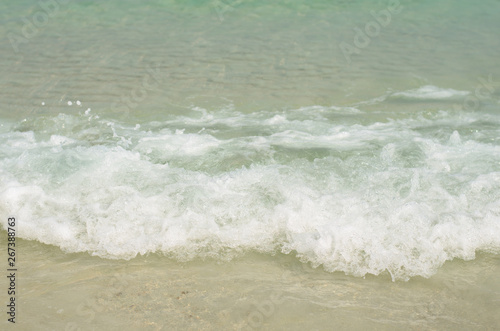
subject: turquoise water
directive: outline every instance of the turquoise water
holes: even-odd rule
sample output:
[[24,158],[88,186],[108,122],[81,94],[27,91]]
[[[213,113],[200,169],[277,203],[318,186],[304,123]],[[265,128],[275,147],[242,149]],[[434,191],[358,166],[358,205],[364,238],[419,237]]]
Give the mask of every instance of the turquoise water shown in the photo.
[[490,254],[493,265],[500,250],[500,70],[499,61],[500,1],[224,1],[53,1],[0,3],[0,73],[0,213],[20,219],[18,237],[59,247],[65,254],[81,253],[112,260],[129,260],[148,253],[181,264],[202,259],[230,264],[256,252],[268,258],[284,256],[304,265],[357,277],[378,276],[381,283],[435,277],[447,261],[473,261],[477,254]]

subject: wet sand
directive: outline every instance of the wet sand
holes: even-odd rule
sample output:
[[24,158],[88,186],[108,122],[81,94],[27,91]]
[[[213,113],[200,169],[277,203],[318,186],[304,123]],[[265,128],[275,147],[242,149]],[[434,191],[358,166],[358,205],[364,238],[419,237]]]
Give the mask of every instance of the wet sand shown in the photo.
[[258,254],[248,254],[229,263],[206,260],[181,263],[159,255],[141,256],[131,260],[108,260],[82,253],[66,254],[58,248],[31,241],[18,240],[19,267],[18,278],[18,330],[42,329],[47,330],[250,330],[363,330],[495,330],[500,323],[497,309],[500,297],[500,257],[483,253],[472,261],[455,260],[447,263],[430,279],[415,277],[406,282],[392,282],[389,274],[360,278],[338,273],[329,273],[320,268],[312,268],[290,255],[267,256]]

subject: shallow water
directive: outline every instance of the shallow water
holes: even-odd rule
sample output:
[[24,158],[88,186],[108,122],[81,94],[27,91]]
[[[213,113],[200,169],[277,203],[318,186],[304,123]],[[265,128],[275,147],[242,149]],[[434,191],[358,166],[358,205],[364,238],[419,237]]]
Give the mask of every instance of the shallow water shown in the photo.
[[[498,301],[498,254],[500,250],[500,133],[499,1],[439,1],[346,1],[281,1],[185,2],[157,0],[143,4],[132,1],[72,1],[62,2],[17,1],[15,6],[0,3],[0,33],[5,36],[0,46],[0,211],[4,230],[8,216],[16,216],[19,226],[22,295],[19,320],[27,330],[41,323],[51,329],[239,329],[327,329],[336,324],[341,329],[493,329],[499,324],[493,310]],[[128,285],[114,286],[116,275]],[[88,302],[99,304],[89,312]]]
[[389,275],[358,278],[311,268],[289,255],[274,255],[249,254],[230,263],[218,263],[212,260],[181,263],[155,255],[140,257],[127,261],[96,258],[83,253],[65,254],[56,248],[31,241],[20,241],[19,248],[25,253],[20,266],[21,274],[19,326],[24,330],[36,329],[53,330],[163,330],[176,329],[199,330],[302,330],[306,328],[316,330],[339,329],[408,330],[495,330],[500,322],[497,312],[500,284],[497,277],[500,267],[498,256],[481,254],[474,260],[466,262],[458,260],[448,262],[430,279],[415,277],[407,282],[392,282]]

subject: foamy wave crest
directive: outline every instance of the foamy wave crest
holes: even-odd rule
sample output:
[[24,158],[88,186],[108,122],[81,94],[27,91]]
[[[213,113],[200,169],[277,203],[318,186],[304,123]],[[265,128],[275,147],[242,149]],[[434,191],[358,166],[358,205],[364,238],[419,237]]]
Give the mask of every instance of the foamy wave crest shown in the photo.
[[391,94],[391,98],[415,99],[418,100],[441,100],[460,99],[470,94],[470,92],[466,91],[462,91],[451,89],[440,88],[432,85],[428,85],[415,89],[406,91],[398,92]]
[[162,121],[129,124],[83,115],[61,115],[28,120],[0,135],[0,212],[18,217],[20,237],[58,246],[67,252],[87,252],[101,257],[130,259],[139,254],[160,253],[183,261],[198,258],[230,259],[247,251],[295,253],[301,260],[331,271],[341,271],[358,276],[388,272],[397,280],[419,275],[429,277],[446,261],[456,258],[473,259],[477,251],[500,252],[500,116],[446,111],[418,114],[396,120],[367,120],[368,115],[332,107],[310,107],[297,110],[243,114],[232,110],[213,112],[197,109],[184,116],[174,116]]
[[468,91],[462,91],[449,88],[442,88],[431,85],[426,85],[415,89],[396,92],[392,91],[388,91],[386,94],[367,100],[356,103],[355,106],[362,106],[378,104],[390,101],[395,102],[417,103],[428,102],[438,102],[442,103],[447,102],[452,102],[463,101],[471,93]]

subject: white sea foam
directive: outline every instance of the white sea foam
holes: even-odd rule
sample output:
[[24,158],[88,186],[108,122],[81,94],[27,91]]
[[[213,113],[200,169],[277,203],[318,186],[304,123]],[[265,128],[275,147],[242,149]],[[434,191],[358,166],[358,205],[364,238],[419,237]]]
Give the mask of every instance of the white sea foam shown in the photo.
[[204,113],[137,125],[98,119],[89,112],[28,120],[0,136],[0,213],[16,215],[20,222],[18,236],[58,246],[69,252],[86,252],[106,258],[131,258],[139,254],[157,252],[182,260],[204,257],[228,259],[248,251],[294,253],[302,260],[332,271],[341,271],[358,276],[388,272],[397,280],[417,275],[429,277],[446,261],[456,258],[473,259],[477,251],[500,252],[500,148],[498,138],[500,118],[496,115],[443,111],[432,114],[424,113],[396,120],[374,121],[361,126],[352,111],[341,117],[344,110],[326,107],[274,112],[239,113],[235,111]]
[[461,91],[448,88],[448,89],[438,87],[431,85],[427,85],[416,89],[406,91],[398,92],[391,94],[392,97],[402,97],[410,99],[415,99],[438,100],[457,98],[461,98],[471,93],[467,91]]
[[403,100],[420,102],[423,101],[458,101],[463,99],[471,93],[468,91],[462,91],[449,88],[442,88],[431,85],[427,85],[419,87],[420,88],[396,92],[389,91],[384,95],[372,99],[359,102],[355,104],[353,109],[356,109],[361,106],[379,104],[384,102],[387,100]]

